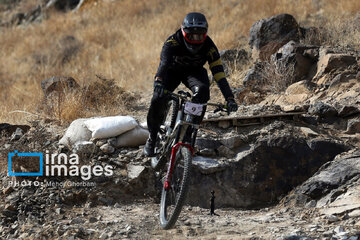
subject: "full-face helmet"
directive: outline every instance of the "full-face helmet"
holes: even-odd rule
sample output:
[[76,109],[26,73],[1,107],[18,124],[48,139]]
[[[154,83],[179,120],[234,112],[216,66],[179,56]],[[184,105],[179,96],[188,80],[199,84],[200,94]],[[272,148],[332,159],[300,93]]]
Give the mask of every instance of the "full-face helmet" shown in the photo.
[[204,15],[200,13],[196,12],[192,12],[187,14],[182,24],[181,29],[185,44],[189,50],[190,52],[195,53],[202,47],[202,44],[205,40],[207,36],[208,24],[206,19]]

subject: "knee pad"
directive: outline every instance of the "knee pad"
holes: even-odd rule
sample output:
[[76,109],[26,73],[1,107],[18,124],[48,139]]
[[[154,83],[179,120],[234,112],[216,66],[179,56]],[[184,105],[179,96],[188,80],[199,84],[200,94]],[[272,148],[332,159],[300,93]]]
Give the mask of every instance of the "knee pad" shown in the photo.
[[195,103],[205,103],[209,100],[210,96],[210,92],[209,87],[204,85],[199,85],[201,86],[197,86],[193,87],[193,96],[192,101]]

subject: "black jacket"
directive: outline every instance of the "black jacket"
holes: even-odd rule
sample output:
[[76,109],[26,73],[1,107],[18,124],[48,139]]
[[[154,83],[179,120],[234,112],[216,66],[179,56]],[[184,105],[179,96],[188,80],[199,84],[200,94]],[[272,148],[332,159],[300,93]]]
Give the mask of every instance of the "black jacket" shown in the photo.
[[165,74],[168,70],[179,71],[179,72],[195,70],[195,69],[202,68],[205,63],[208,62],[211,71],[222,93],[227,100],[230,97],[234,97],[225,76],[224,70],[217,47],[215,45],[209,36],[207,36],[205,41],[200,49],[197,54],[193,54],[188,51],[185,45],[184,41],[185,41],[180,29],[176,33],[170,36],[166,41],[163,46],[161,54],[161,60],[155,77],[159,77],[164,78]]

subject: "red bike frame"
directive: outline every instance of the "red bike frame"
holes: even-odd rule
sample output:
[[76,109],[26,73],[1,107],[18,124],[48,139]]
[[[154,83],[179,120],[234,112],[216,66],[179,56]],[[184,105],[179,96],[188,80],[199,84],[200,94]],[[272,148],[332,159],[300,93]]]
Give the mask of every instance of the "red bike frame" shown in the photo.
[[167,173],[164,185],[164,188],[167,190],[169,190],[171,185],[171,178],[173,170],[175,163],[175,158],[176,154],[179,149],[180,146],[184,146],[188,148],[193,155],[193,149],[191,145],[184,143],[176,143],[172,148],[171,156],[170,160],[170,164],[169,164]]

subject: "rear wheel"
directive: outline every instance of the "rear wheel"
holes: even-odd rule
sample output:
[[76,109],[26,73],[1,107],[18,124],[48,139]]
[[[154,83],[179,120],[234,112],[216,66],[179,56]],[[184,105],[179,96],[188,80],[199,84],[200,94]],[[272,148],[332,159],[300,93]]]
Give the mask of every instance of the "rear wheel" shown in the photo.
[[[186,146],[181,146],[178,151],[176,155],[176,160],[172,175],[170,187],[168,190],[163,187],[162,192],[160,210],[160,224],[163,229],[169,229],[173,227],[177,220],[180,213],[185,202],[187,192],[190,178],[190,172],[191,168],[192,156],[190,151]],[[163,179],[163,184],[164,186],[165,177]]]

